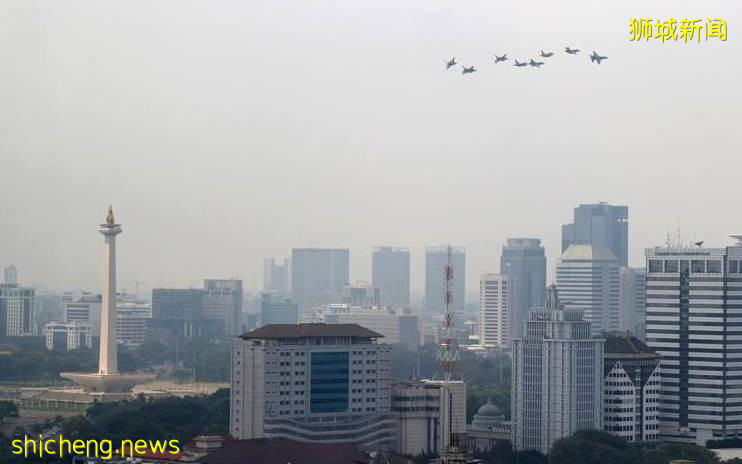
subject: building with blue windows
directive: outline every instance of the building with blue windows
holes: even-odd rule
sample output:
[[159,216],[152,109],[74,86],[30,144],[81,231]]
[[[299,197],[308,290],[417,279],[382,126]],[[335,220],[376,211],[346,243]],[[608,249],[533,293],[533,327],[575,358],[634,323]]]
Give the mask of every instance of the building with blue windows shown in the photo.
[[355,443],[366,446],[391,446],[395,440],[396,416],[391,410],[390,357],[390,345],[376,342],[382,335],[356,324],[270,324],[249,332],[235,339],[233,344],[230,410],[230,434],[237,439],[268,438],[283,438],[299,441],[329,443]]

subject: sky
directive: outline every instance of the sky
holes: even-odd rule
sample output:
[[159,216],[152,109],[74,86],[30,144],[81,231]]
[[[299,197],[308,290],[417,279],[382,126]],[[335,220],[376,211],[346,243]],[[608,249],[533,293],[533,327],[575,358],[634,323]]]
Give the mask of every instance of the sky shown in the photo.
[[[644,248],[664,244],[668,232],[713,245],[731,244],[726,234],[740,231],[741,147],[742,69],[737,31],[742,15],[738,0],[687,1],[493,0],[249,0],[77,0],[0,0],[0,235],[0,265],[16,264],[21,283],[48,290],[101,288],[102,238],[96,231],[110,202],[125,231],[118,238],[118,288],[199,286],[203,278],[242,278],[248,291],[261,288],[263,258],[290,256],[291,247],[349,247],[352,280],[370,280],[371,249],[379,244],[411,247],[413,294],[423,293],[425,246],[449,243],[467,247],[467,292],[476,293],[480,274],[498,271],[500,250],[507,237],[539,237],[545,243],[550,276],[560,252],[560,228],[577,204],[603,201],[630,206],[630,266],[643,267]],[[629,41],[630,18],[723,18],[728,24],[728,41]],[[542,49],[556,52],[541,69],[513,67],[511,58],[534,59]],[[478,72],[463,77],[459,67],[446,71],[444,63],[454,55],[460,64],[477,66]],[[592,49],[610,57],[598,67],[587,55]],[[511,61],[494,64],[493,55],[507,52]],[[564,54],[566,45],[583,49],[577,57]]]

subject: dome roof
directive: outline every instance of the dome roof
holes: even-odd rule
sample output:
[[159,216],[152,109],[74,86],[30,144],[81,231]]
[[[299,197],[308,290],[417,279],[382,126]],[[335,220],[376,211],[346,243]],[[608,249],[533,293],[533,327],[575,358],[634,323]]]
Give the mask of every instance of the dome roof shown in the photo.
[[487,417],[498,416],[502,415],[498,407],[493,403],[491,399],[488,399],[487,403],[481,406],[478,410],[476,414],[478,416]]

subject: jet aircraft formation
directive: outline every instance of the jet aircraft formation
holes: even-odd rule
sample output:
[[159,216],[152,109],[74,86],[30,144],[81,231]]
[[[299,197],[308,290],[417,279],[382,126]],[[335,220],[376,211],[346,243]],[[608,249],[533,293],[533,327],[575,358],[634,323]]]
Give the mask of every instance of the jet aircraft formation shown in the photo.
[[[541,69],[539,68],[546,63],[543,61],[535,61],[533,58],[526,62],[521,62],[516,59],[514,61],[514,67],[522,67],[529,66]],[[589,55],[590,61],[600,65],[602,60],[606,59],[609,57],[600,55],[594,51]],[[462,66],[462,75],[471,74],[477,71],[474,65],[468,66]],[[495,64],[509,60],[509,58],[506,53],[500,56],[495,54],[494,59]],[[573,55],[578,55],[581,50],[576,48],[570,48],[568,45],[564,50],[566,54]],[[543,58],[551,58],[555,54],[554,52],[541,50],[539,56]],[[457,63],[454,56],[446,64],[446,68],[447,70],[457,65]]]

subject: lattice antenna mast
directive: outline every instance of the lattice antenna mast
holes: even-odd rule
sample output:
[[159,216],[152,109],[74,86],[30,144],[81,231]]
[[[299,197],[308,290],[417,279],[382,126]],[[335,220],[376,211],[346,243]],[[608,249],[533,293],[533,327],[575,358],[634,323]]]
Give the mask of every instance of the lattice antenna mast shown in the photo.
[[447,261],[444,267],[444,305],[445,309],[442,320],[442,337],[439,348],[438,359],[438,365],[436,376],[446,381],[452,380],[458,376],[457,365],[459,357],[454,331],[453,284],[454,270],[452,256],[452,249],[450,245],[447,248]]

